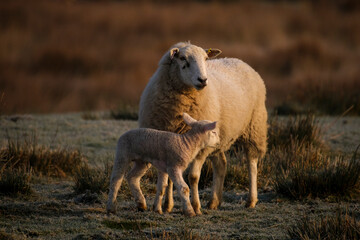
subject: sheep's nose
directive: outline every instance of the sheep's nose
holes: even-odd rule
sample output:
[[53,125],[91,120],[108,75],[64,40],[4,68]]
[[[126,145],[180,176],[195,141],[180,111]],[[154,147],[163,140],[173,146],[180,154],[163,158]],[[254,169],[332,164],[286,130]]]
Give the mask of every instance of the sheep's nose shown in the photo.
[[206,86],[207,85],[206,81],[207,83],[207,78],[202,78],[198,77],[198,80],[202,85]]

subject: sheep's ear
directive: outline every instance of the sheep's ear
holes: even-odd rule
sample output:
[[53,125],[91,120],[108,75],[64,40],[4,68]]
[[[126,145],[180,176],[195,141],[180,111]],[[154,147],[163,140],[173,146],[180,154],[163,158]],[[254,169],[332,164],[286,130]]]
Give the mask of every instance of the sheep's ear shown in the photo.
[[170,59],[174,59],[173,58],[178,56],[179,52],[179,49],[177,48],[172,48],[170,51]]
[[190,125],[195,122],[197,122],[196,120],[192,118],[189,114],[185,113],[183,113],[183,118],[184,122],[188,125]]
[[204,129],[205,131],[209,131],[215,129],[216,127],[217,122],[211,122],[213,123],[206,124],[204,127]]
[[222,51],[218,49],[214,49],[210,48],[209,49],[205,49],[206,52],[209,58],[214,58],[221,54],[222,52]]

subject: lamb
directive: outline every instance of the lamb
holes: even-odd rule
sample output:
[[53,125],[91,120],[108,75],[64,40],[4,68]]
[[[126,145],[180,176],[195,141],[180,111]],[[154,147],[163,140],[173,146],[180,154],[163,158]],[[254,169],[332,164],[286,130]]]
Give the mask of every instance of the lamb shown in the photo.
[[122,135],[118,140],[116,156],[112,173],[111,178],[110,188],[107,205],[107,213],[114,213],[116,209],[115,204],[118,191],[120,187],[126,170],[131,161],[135,161],[136,164],[127,177],[128,182],[139,209],[146,209],[146,201],[141,191],[139,183],[137,181],[138,175],[137,168],[149,162],[153,164],[158,170],[158,177],[156,197],[154,203],[154,210],[162,215],[162,200],[168,180],[168,176],[174,182],[180,196],[182,202],[184,214],[188,216],[192,216],[196,215],[190,202],[189,195],[189,188],[185,182],[182,175],[184,171],[200,150],[208,147],[212,148],[216,147],[220,140],[216,126],[216,122],[205,121],[197,121],[184,112],[183,119],[186,124],[191,127],[191,130],[182,135],[170,132],[162,131],[146,128],[142,128],[131,130]]
[[[171,47],[163,56],[160,61],[157,70],[151,78],[141,96],[139,110],[139,126],[180,133],[186,132],[188,129],[181,118],[182,112],[186,112],[198,119],[208,119],[212,121],[218,121],[218,126],[220,130],[220,144],[218,149],[208,148],[200,151],[191,165],[188,177],[191,191],[191,203],[196,213],[201,214],[201,207],[198,192],[198,183],[203,163],[209,154],[213,165],[213,182],[211,198],[207,208],[216,209],[221,204],[223,186],[226,170],[226,158],[224,154],[236,140],[241,143],[247,155],[250,187],[246,207],[254,208],[257,202],[257,164],[259,159],[263,157],[266,151],[267,127],[267,111],[265,106],[266,92],[265,85],[259,74],[248,65],[239,59],[231,58],[213,59],[222,52],[217,49],[204,49],[187,42],[180,42]],[[165,205],[165,210],[170,212],[173,206],[172,193],[172,185],[169,180]],[[150,165],[140,165],[136,167],[139,176],[145,173]]]

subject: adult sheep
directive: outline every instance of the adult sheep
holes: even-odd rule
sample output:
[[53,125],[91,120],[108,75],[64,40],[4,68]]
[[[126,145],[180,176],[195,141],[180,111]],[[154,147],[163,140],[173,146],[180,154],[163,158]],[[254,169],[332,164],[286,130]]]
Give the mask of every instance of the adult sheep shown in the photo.
[[[198,183],[203,163],[209,155],[213,165],[213,182],[211,199],[208,205],[209,209],[215,209],[221,204],[223,187],[226,171],[226,158],[224,153],[237,139],[242,144],[247,156],[250,186],[246,206],[253,208],[257,202],[257,167],[258,159],[263,157],[266,151],[267,125],[267,111],[265,105],[266,91],[264,83],[259,74],[248,65],[239,59],[231,58],[212,59],[222,52],[216,49],[205,50],[188,42],[180,42],[171,47],[160,60],[158,68],[147,85],[141,96],[139,112],[139,126],[180,133],[188,131],[182,117],[183,113],[187,112],[196,119],[206,119],[217,122],[220,130],[220,149],[207,148],[198,154],[190,167],[188,178],[191,190],[191,203],[197,215],[202,213],[198,192]],[[149,164],[135,164],[132,170],[132,175],[139,177],[135,180],[139,185],[140,178],[150,166]],[[166,211],[171,211],[173,206],[172,195],[172,183],[168,185]],[[141,209],[145,210],[146,206],[137,205]]]

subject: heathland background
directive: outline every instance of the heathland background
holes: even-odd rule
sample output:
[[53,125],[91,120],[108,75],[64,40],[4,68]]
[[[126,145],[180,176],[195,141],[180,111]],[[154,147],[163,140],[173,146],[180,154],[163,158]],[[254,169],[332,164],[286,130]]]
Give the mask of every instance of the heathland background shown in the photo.
[[136,107],[141,93],[155,69],[162,54],[174,43],[189,40],[196,45],[221,49],[224,57],[237,57],[248,63],[258,71],[265,81],[268,91],[267,107],[278,107],[279,112],[300,112],[309,111],[328,114],[340,114],[353,105],[352,114],[360,114],[360,30],[360,1],[343,0],[339,1],[194,1],[114,1],[38,0],[34,1],[13,0],[0,2],[0,88],[1,112],[6,114],[25,113],[39,113],[119,109],[127,105]]

